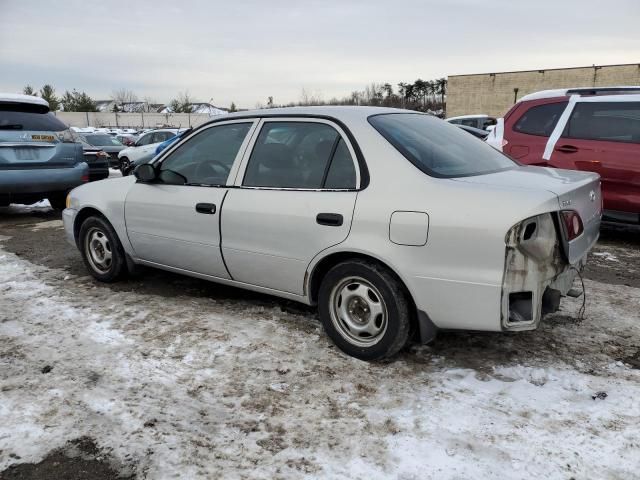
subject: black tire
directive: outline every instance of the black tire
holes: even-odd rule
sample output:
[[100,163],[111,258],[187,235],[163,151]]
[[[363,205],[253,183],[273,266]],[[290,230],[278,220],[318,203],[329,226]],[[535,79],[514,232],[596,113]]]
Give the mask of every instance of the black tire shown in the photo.
[[[111,283],[116,281],[124,277],[127,271],[126,259],[124,250],[113,227],[103,217],[97,216],[91,216],[84,220],[80,228],[79,237],[79,246],[82,257],[86,267],[94,278],[102,282]],[[100,249],[104,255],[100,258]],[[110,255],[110,261],[106,260]],[[99,263],[101,259],[103,263]]]
[[[351,356],[364,360],[379,360],[391,357],[404,347],[408,341],[411,329],[411,304],[408,293],[400,281],[386,268],[374,262],[354,259],[339,264],[330,269],[322,280],[318,296],[318,307],[320,318],[327,334],[342,351]],[[368,326],[379,332],[374,335],[364,332],[355,333],[349,329],[354,323],[358,326]],[[383,313],[373,317],[372,313],[380,308]],[[363,324],[357,323],[364,317]],[[349,317],[349,321],[345,321],[345,315]],[[367,293],[359,296],[360,291]],[[354,284],[359,286],[353,290]],[[363,314],[358,317],[357,312]]]
[[121,172],[123,176],[126,176],[130,174],[131,168],[130,162],[128,158],[127,157],[123,157],[119,159],[119,167]]
[[54,194],[50,194],[47,198],[52,208],[56,210],[62,210],[66,208],[66,193],[58,193]]

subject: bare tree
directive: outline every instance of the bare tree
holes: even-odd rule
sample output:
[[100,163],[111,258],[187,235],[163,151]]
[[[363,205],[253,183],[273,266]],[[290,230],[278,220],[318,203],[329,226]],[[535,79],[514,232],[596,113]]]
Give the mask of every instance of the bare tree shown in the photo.
[[131,111],[131,106],[127,107],[126,105],[130,105],[138,101],[137,95],[132,91],[125,88],[121,88],[112,92],[111,98],[114,102],[117,107],[118,107],[118,111],[124,112],[125,111]]
[[152,105],[157,104],[157,100],[149,96],[145,96],[143,99],[144,104],[143,106],[143,110],[145,113],[149,113],[154,112],[155,114],[155,110]]

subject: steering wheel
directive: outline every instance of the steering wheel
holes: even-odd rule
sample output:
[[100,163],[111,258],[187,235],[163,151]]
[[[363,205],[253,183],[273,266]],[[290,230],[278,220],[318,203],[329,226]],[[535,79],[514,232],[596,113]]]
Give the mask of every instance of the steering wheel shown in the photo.
[[199,163],[193,175],[198,178],[216,177],[220,177],[220,172],[215,169],[214,166],[215,165],[222,168],[223,172],[228,175],[230,171],[230,167],[217,160],[207,160],[209,161]]

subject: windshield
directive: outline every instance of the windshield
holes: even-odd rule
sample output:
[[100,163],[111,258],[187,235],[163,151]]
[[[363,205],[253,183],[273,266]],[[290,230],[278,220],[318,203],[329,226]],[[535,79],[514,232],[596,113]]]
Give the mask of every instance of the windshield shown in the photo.
[[51,113],[37,113],[33,112],[9,110],[0,105],[0,130],[15,130],[38,131],[62,131],[67,129],[67,126],[58,119]]
[[98,134],[98,135],[95,134],[91,135],[85,135],[86,141],[95,146],[120,146],[122,145],[118,139],[109,135]]
[[415,113],[382,114],[369,117],[369,123],[401,153],[419,169],[431,176],[446,178],[477,175],[514,168],[517,164],[487,144],[457,127],[430,115]]

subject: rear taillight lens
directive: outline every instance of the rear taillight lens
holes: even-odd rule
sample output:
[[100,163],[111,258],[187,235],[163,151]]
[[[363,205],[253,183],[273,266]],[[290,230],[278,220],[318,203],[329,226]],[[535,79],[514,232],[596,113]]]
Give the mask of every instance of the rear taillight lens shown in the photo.
[[81,177],[81,181],[87,183],[85,182],[89,182],[89,176],[90,175],[86,174]]
[[560,212],[561,214],[561,218],[563,221],[565,226],[565,230],[567,234],[567,239],[570,241],[576,238],[584,232],[583,223],[580,216],[577,211],[571,210],[565,210]]

